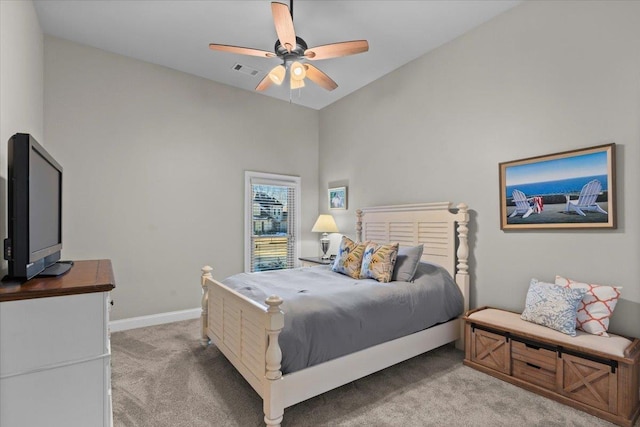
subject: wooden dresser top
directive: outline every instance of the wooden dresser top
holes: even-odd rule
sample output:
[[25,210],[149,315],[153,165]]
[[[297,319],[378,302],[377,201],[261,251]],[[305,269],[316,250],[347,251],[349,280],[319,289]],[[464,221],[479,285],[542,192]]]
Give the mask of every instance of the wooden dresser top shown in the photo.
[[74,261],[73,267],[65,274],[59,277],[37,278],[21,283],[1,282],[0,287],[0,302],[77,294],[110,291],[115,287],[115,283],[111,261],[107,259],[103,260],[96,260]]

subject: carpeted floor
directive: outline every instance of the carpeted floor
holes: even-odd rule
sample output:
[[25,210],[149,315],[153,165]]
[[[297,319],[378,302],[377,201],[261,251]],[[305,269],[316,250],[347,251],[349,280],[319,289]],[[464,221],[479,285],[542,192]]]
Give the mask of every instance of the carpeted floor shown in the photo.
[[[462,365],[463,353],[448,345],[286,409],[282,426],[546,426],[608,426],[612,424],[506,383]],[[114,427],[148,427],[263,426],[262,401],[214,345],[204,350],[199,344],[199,320],[190,320],[170,324],[112,333],[112,378]]]

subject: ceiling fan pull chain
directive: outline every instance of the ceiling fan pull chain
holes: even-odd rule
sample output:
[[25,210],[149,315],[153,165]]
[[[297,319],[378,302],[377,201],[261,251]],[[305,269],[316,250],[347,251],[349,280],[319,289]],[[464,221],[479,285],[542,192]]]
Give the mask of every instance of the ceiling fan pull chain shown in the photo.
[[298,91],[297,92],[297,97],[298,99],[301,98],[301,88],[293,89],[289,88],[289,103],[294,103],[292,102],[293,100],[294,92]]

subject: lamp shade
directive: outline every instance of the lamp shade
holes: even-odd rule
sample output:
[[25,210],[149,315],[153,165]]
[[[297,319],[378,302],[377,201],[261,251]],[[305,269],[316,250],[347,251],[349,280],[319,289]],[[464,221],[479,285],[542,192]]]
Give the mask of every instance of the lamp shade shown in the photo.
[[299,89],[305,86],[304,80],[295,80],[292,76],[290,80],[290,88],[293,89]]
[[291,78],[292,80],[303,81],[306,76],[306,70],[300,62],[296,61],[291,64],[290,68]]
[[286,71],[285,67],[282,65],[278,65],[271,70],[268,75],[272,82],[278,85],[282,84],[284,80]]
[[330,233],[334,233],[339,232],[338,228],[334,219],[332,215],[326,214],[321,214],[318,218],[313,227],[311,231],[313,232]]

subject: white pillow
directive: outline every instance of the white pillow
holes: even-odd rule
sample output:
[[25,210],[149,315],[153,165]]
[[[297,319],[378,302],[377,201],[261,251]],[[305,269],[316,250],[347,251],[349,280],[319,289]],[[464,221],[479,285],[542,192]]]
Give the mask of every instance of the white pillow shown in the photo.
[[621,293],[620,294],[621,287],[582,283],[560,276],[556,276],[555,281],[556,285],[572,289],[585,289],[586,293],[583,298],[578,307],[577,314],[577,328],[591,334],[609,337],[607,333],[609,325],[609,320],[614,310]]

